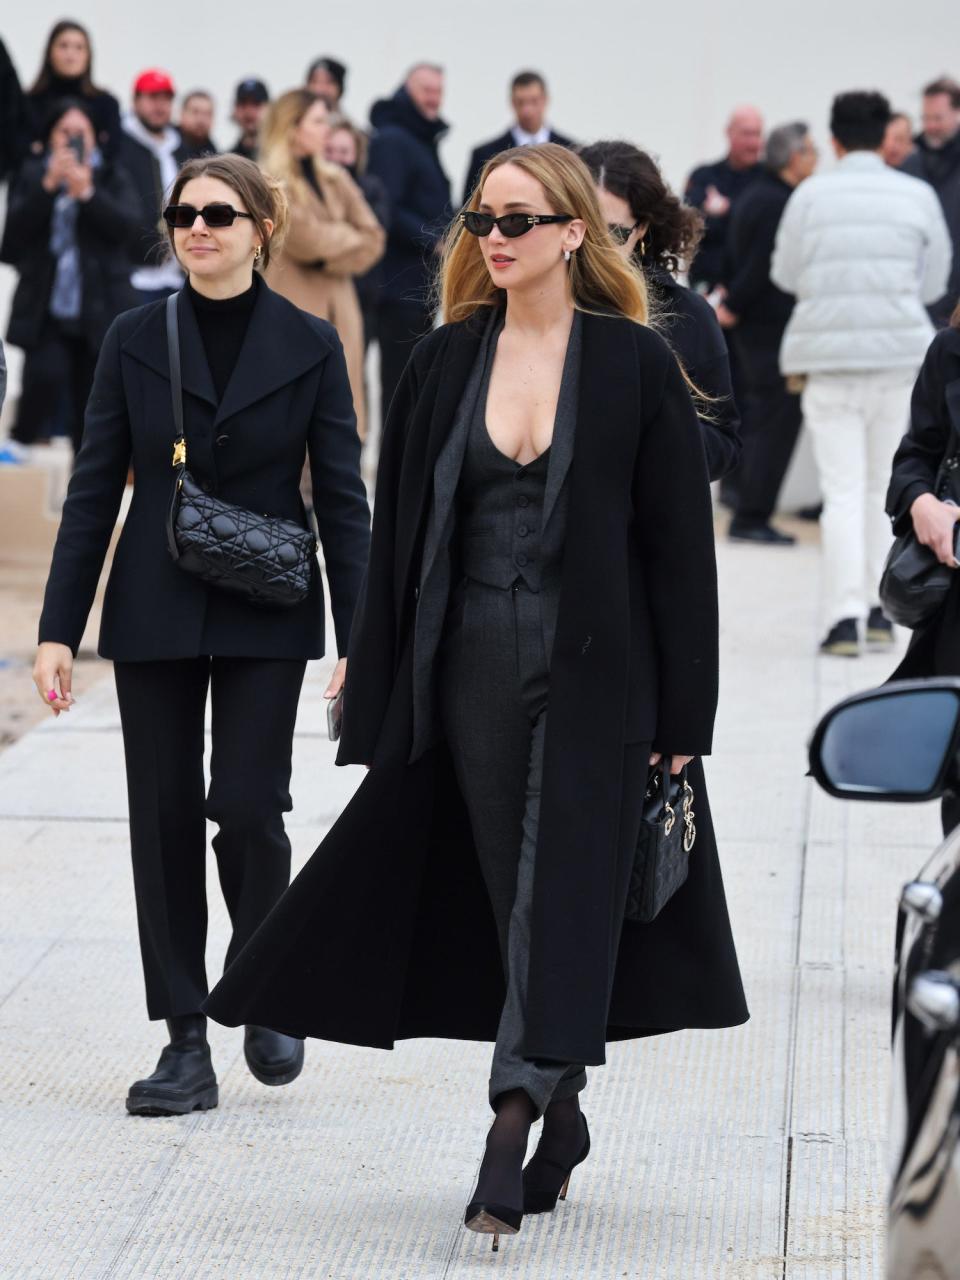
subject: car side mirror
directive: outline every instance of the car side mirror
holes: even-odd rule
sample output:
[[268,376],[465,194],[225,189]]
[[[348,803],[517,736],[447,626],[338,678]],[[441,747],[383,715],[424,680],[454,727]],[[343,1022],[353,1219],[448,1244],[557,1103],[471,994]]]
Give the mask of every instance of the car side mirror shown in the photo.
[[825,715],[814,732],[809,751],[811,773],[821,787],[835,798],[919,802],[937,798],[959,779],[956,762],[960,739],[960,678],[898,681],[856,695],[841,702]]

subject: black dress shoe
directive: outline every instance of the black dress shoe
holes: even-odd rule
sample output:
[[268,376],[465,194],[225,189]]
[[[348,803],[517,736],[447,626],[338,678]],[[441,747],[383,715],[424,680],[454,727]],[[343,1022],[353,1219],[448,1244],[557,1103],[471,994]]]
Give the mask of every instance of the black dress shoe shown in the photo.
[[860,656],[860,648],[857,618],[848,618],[839,620],[831,629],[820,646],[820,652],[826,655],[855,658]]
[[894,646],[895,640],[892,621],[883,613],[881,606],[875,606],[870,609],[866,629],[866,638],[868,646],[872,649],[888,649]]
[[586,1117],[581,1113],[582,1142],[576,1156],[569,1164],[543,1155],[537,1150],[523,1170],[523,1205],[525,1215],[551,1212],[555,1209],[558,1199],[566,1200],[572,1170],[586,1159],[590,1150],[590,1137]]
[[792,546],[797,542],[795,538],[776,529],[768,523],[742,521],[735,518],[731,523],[728,533],[729,540],[749,542],[767,545]]
[[206,1038],[206,1017],[198,1014],[180,1016],[166,1020],[171,1042],[163,1048],[155,1071],[149,1076],[135,1082],[130,1088],[125,1102],[129,1114],[147,1116],[183,1115],[194,1111],[215,1108],[218,1104],[218,1087]]
[[304,1044],[302,1040],[279,1033],[267,1028],[253,1025],[245,1027],[244,1042],[244,1053],[249,1070],[259,1082],[271,1086],[285,1085],[293,1081],[301,1073],[304,1061]]

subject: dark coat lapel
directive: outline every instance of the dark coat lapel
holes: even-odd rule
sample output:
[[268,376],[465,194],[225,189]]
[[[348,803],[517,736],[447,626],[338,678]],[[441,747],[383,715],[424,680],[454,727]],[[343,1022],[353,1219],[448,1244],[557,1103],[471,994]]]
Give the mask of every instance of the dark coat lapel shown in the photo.
[[412,599],[413,587],[419,584],[421,555],[427,514],[432,495],[436,463],[450,431],[482,339],[487,316],[486,311],[481,317],[450,328],[447,350],[439,365],[439,370],[428,375],[438,377],[438,383],[432,397],[423,387],[418,404],[423,406],[422,415],[416,414],[411,424],[402,462],[397,501],[397,523],[395,553],[395,602],[397,627],[402,630],[406,603]]
[[331,344],[317,334],[300,311],[272,291],[262,280],[257,280],[258,296],[238,358],[215,419],[215,426],[298,377],[324,359],[331,349]]
[[579,406],[566,392],[571,381],[578,378],[582,349],[582,329],[584,317],[579,311],[575,313],[563,373],[552,439],[545,492],[542,524],[545,529],[555,508],[558,497],[572,461]]
[[[181,354],[182,382],[184,392],[203,400],[216,409],[215,426],[283,386],[294,381],[326,356],[332,347],[311,326],[304,316],[257,278],[257,298],[235,368],[219,406],[194,311],[183,291],[179,294],[177,307]],[[123,350],[168,380],[170,375],[167,356],[165,310],[164,305],[157,305],[147,314],[144,321],[124,344]]]

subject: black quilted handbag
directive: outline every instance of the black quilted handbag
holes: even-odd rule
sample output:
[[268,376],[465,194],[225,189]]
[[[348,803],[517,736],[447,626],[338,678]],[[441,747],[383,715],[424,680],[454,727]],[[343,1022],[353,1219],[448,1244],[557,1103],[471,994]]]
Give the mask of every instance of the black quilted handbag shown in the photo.
[[670,776],[670,760],[665,757],[648,778],[640,830],[625,910],[625,919],[634,922],[647,923],[653,920],[686,880],[689,872],[689,859],[696,837],[693,790],[688,781],[685,767],[678,776]]
[[188,471],[183,424],[182,387],[176,293],[167,298],[166,317],[173,414],[177,432],[172,461],[177,473],[168,514],[167,527],[168,549],[179,567],[211,585],[240,596],[257,605],[282,608],[295,606],[307,596],[316,566],[317,543],[312,533],[293,520],[271,517],[222,500],[206,492]]
[[[915,630],[932,618],[942,606],[956,579],[956,570],[940,562],[933,551],[919,542],[912,528],[895,540],[886,560],[879,588],[879,596],[884,611],[895,623]],[[960,465],[960,456],[951,453],[941,462],[933,491],[941,501],[956,498],[957,470]],[[954,552],[959,551],[960,527],[958,523],[954,533]]]

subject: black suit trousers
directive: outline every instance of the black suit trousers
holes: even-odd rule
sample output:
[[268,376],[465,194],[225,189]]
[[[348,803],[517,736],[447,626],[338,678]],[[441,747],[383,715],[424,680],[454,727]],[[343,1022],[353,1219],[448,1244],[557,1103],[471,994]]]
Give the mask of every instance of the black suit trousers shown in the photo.
[[792,457],[802,422],[801,397],[787,391],[785,380],[779,368],[780,329],[763,327],[756,331],[745,328],[735,331],[734,340],[742,381],[742,391],[738,393],[738,403],[741,411],[743,450],[736,487],[738,491],[737,519],[766,523],[774,512],[781,488]]
[[[291,855],[282,815],[293,807],[289,791],[293,733],[305,666],[304,661],[207,656],[183,660],[114,663],[126,760],[133,874],[149,1018],[158,1019],[198,1012],[208,990],[204,960],[207,930],[206,867],[206,820],[219,827],[212,840],[221,885],[233,928],[224,967],[230,963],[285,890],[290,880]],[[204,718],[208,692],[211,700],[210,788],[206,791],[204,773]]]

